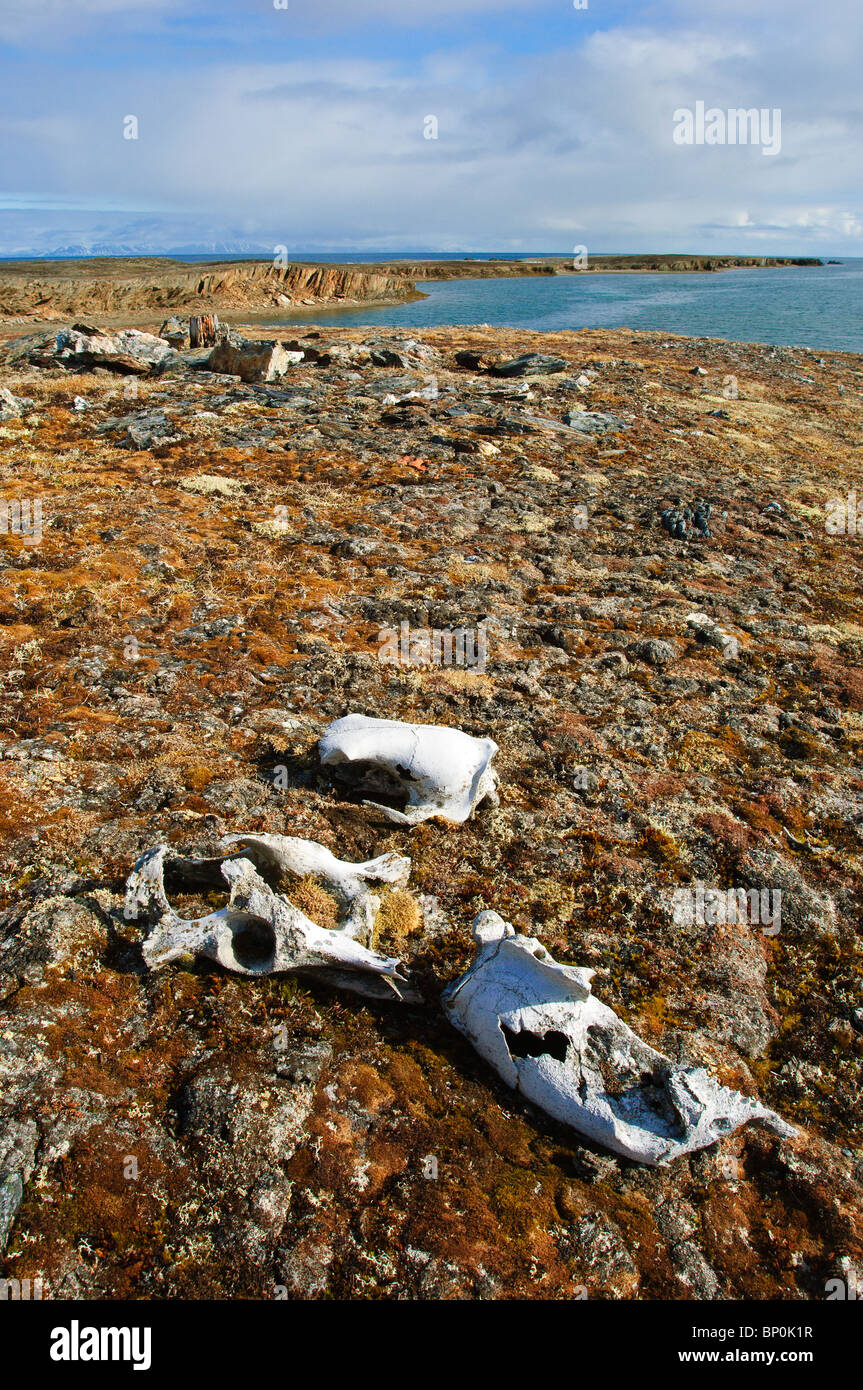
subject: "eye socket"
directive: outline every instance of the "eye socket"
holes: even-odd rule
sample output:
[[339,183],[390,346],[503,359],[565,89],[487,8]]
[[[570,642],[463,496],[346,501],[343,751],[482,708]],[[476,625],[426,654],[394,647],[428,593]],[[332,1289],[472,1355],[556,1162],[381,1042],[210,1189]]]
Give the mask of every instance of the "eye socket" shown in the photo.
[[237,964],[244,970],[261,972],[271,967],[275,956],[276,941],[274,929],[263,920],[253,917],[247,917],[240,920],[236,925],[232,925],[232,938],[231,947]]
[[366,760],[356,760],[332,765],[333,779],[342,784],[347,794],[361,797],[372,796],[382,804],[391,805],[396,809],[404,809],[409,802],[409,784],[416,780],[408,768],[398,764],[389,766]]
[[560,1030],[549,1030],[543,1035],[525,1029],[515,1032],[502,1023],[500,1025],[510,1056],[514,1058],[549,1056],[561,1062],[565,1061],[570,1040]]

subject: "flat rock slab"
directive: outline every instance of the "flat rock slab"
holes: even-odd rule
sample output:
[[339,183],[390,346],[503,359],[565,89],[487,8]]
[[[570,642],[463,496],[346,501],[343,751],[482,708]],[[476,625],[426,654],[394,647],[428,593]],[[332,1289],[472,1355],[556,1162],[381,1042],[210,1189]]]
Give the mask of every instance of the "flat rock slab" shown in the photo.
[[577,431],[584,434],[599,435],[617,433],[627,430],[629,426],[621,419],[611,414],[572,410],[567,413],[565,420],[566,424]]
[[570,364],[561,358],[540,354],[527,354],[495,364],[490,369],[491,375],[499,377],[521,377],[531,375],[550,375],[569,370]]
[[177,442],[181,436],[165,412],[160,410],[141,412],[124,420],[127,441],[135,448],[140,450],[158,448]]
[[350,398],[364,397],[378,400],[387,404],[395,404],[405,400],[424,398],[428,389],[422,377],[414,374],[408,375],[388,375],[365,380],[347,392]]
[[56,336],[53,356],[60,365],[84,368],[101,367],[124,374],[148,375],[154,368],[159,368],[174,360],[174,350],[163,339],[134,329],[124,330],[114,335],[86,325],[76,324],[69,329],[61,329]]

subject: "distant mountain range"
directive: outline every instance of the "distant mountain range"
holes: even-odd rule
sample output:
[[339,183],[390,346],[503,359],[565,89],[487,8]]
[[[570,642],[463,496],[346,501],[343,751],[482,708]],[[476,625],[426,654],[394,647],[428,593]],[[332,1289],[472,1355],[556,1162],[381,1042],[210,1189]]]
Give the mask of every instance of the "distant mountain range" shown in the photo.
[[[41,258],[60,259],[103,256],[250,256],[270,258],[285,236],[269,236],[266,231],[254,235],[228,227],[217,237],[207,236],[213,224],[201,226],[201,219],[152,217],[130,218],[126,215],[100,215],[49,211],[44,213],[0,209],[0,257],[7,259]],[[289,247],[292,256],[296,248]]]
[[[284,243],[285,234],[265,230],[251,235],[245,230],[223,226],[220,238],[206,235],[213,230],[213,220],[157,217],[130,218],[127,214],[98,214],[0,208],[0,260],[63,259],[106,257],[243,258],[269,260]],[[334,244],[323,237],[314,245],[295,243],[287,236],[287,255],[290,260],[368,261],[478,258],[518,259],[523,257],[566,254],[566,248],[495,246],[493,238],[481,252],[470,248],[410,247],[348,243]],[[591,254],[634,254],[632,246],[623,252],[596,246]]]
[[49,250],[42,250],[37,254],[46,259],[71,259],[85,257],[139,257],[143,255],[188,256],[194,255],[245,256],[249,255],[269,259],[273,254],[272,246],[246,241],[218,243],[190,243],[158,249],[144,245],[140,242],[135,243],[100,241],[92,243],[77,242],[54,247]]
[[[286,239],[284,231],[277,233],[266,229],[250,234],[248,230],[222,226],[220,237],[212,237],[213,220],[155,217],[131,218],[127,215],[79,213],[14,209],[0,209],[0,259],[169,256],[178,257],[252,257],[269,260]],[[287,248],[289,259],[337,258],[343,260],[372,257],[376,259],[446,257],[472,254],[465,248],[413,248],[331,243],[322,236],[315,244],[293,242],[287,236]],[[486,253],[501,255],[522,255],[536,252],[536,248],[495,247],[489,246]]]

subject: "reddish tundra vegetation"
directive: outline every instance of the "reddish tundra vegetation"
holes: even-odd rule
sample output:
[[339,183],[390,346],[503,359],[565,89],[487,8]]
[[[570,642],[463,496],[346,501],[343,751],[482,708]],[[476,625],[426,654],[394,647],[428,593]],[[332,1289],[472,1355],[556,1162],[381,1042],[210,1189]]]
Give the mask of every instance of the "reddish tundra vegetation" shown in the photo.
[[[58,353],[52,332],[0,348],[2,742],[0,749],[0,1274],[45,1280],[46,1296],[466,1298],[824,1298],[826,1281],[862,1264],[860,1095],[862,1048],[860,909],[863,862],[863,677],[860,358],[627,331],[538,335],[480,328],[427,329],[418,337],[326,327],[251,353],[232,332],[212,372],[206,352],[99,344],[83,329]],[[590,1145],[509,1090],[441,1014],[440,990],[472,960],[471,919],[491,907],[563,961],[594,968],[593,991],[650,1044],[765,1102],[798,1129],[789,1139],[751,1125],[663,1170],[641,1167]],[[376,1003],[285,976],[248,980],[201,961],[149,972],[140,953],[145,928],[123,918],[123,883],[138,855],[161,842],[186,855],[213,855],[225,833],[264,830],[315,839],[351,861],[395,850],[412,858],[410,885],[384,893],[373,947],[403,959],[419,1002]],[[315,745],[327,723],[350,712],[461,729],[499,744],[500,805],[485,803],[462,825],[432,819],[410,831],[345,792],[320,765]],[[780,923],[682,920],[673,895],[696,884],[782,893]],[[407,631],[483,631],[484,662],[380,660],[383,640]],[[335,903],[310,877],[285,888],[316,922],[333,925]],[[220,905],[205,893],[172,899],[187,918]]]

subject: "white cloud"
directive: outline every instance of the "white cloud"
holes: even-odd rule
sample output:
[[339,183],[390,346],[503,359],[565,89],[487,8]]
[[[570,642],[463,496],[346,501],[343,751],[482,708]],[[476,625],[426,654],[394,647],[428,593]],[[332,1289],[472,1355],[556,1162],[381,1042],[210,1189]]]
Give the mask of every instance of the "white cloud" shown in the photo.
[[[833,32],[792,0],[806,35],[787,33],[787,12],[757,2],[729,33],[726,5],[688,6],[685,28],[650,28],[639,7],[639,23],[592,34],[556,53],[508,57],[503,75],[492,32],[485,47],[439,48],[402,59],[328,57],[324,45],[313,58],[214,65],[188,49],[184,67],[75,73],[29,92],[19,87],[6,133],[6,186],[38,189],[85,207],[171,207],[202,220],[217,240],[220,226],[263,228],[290,246],[315,240],[387,246],[552,248],[738,250],[772,235],[778,251],[803,251],[834,239],[836,251],[860,238],[862,105],[859,87],[860,32],[850,19],[839,57]],[[672,141],[674,109],[701,101],[720,106],[782,108],[782,153],[768,161],[753,147],[678,147]],[[132,112],[140,119],[140,141],[122,140],[122,117]],[[128,0],[85,0],[91,18]],[[372,0],[362,13],[392,18],[390,0]],[[316,2],[332,26],[349,4]],[[439,140],[422,138],[426,115],[438,117]],[[503,8],[496,0],[471,0],[477,14]],[[456,0],[435,1],[434,14],[455,13]],[[399,3],[417,17],[426,5]],[[523,7],[541,12],[543,0]]]
[[477,16],[551,12],[566,0],[288,0],[287,8],[276,9],[271,0],[3,0],[0,16],[0,41],[29,43],[51,48],[70,36],[96,32],[108,21],[119,30],[157,30],[166,21],[199,23],[201,37],[207,39],[230,33],[241,34],[250,26],[274,22],[295,36],[338,34],[381,25],[407,29],[434,28],[444,23]]
[[118,28],[150,27],[172,9],[176,9],[176,0],[73,0],[73,4],[66,0],[4,0],[0,12],[0,40],[15,44],[24,42],[50,48],[64,42],[68,36],[101,26],[107,21]]

